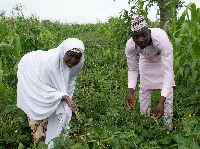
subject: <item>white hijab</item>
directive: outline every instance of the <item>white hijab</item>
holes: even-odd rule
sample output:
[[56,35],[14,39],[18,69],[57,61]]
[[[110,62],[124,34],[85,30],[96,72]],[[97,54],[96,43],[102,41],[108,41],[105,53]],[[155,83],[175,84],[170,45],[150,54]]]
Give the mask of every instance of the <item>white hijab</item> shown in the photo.
[[[56,109],[58,113],[64,110],[60,110],[59,106],[62,106],[61,101],[62,95],[66,95],[73,96],[69,94],[70,89],[68,84],[71,78],[75,78],[79,71],[82,69],[84,61],[84,55],[82,55],[81,61],[74,67],[70,68],[64,63],[63,58],[66,52],[74,48],[81,48],[84,52],[85,48],[83,42],[76,38],[69,38],[64,41],[56,48],[52,49],[48,51],[43,51],[39,50],[37,51],[31,52],[23,56],[18,66],[18,71],[17,76],[18,74],[17,97],[17,106],[23,110],[27,115],[31,119],[35,120],[39,120],[44,119],[50,116]],[[71,110],[66,103],[65,107],[67,106],[68,110],[68,114],[71,118]]]

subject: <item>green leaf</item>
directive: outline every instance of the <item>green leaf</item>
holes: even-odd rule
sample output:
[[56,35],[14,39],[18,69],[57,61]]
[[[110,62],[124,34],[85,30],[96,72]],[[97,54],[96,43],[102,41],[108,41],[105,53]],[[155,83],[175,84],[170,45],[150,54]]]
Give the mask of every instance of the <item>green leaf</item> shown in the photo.
[[24,149],[24,145],[20,142],[18,148],[19,149]]
[[1,42],[3,43],[0,43],[0,49],[2,47],[11,48],[12,46],[12,45],[5,43]]
[[166,135],[164,138],[159,140],[159,142],[160,142],[165,145],[170,144],[172,139],[170,136],[171,135]]

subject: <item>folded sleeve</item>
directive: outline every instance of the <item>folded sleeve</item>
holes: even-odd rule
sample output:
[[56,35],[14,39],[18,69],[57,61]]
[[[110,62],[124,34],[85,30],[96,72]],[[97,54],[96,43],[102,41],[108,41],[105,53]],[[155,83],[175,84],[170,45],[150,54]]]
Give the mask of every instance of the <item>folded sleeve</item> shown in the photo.
[[160,48],[161,54],[162,67],[163,73],[163,83],[162,87],[161,96],[167,97],[169,95],[170,91],[170,89],[174,86],[175,86],[174,78],[173,63],[173,49],[172,45],[167,36],[168,35],[164,35],[166,36],[162,42],[158,45],[159,50]]
[[138,67],[139,67],[137,59],[137,52],[134,46],[134,44],[131,44],[130,41],[131,40],[129,40],[126,45],[125,52],[127,60],[128,72],[128,88],[131,88],[135,89],[137,83],[138,71]]

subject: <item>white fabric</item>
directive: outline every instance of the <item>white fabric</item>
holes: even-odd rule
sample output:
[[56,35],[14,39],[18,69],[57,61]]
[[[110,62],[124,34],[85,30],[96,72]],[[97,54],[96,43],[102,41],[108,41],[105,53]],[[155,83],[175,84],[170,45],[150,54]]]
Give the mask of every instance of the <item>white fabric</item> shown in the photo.
[[[149,116],[150,116],[151,108],[151,99],[152,89],[146,89],[140,88],[139,93],[140,110],[140,112],[141,112],[148,115]],[[172,89],[171,87],[170,92],[166,98],[164,105],[164,124],[170,128],[171,131],[173,127],[172,121],[173,115],[173,87]]]
[[68,38],[60,44],[57,48],[46,51],[42,51],[40,50],[28,53],[29,54],[24,55],[20,62],[19,61],[17,76],[18,76],[17,95],[17,106],[23,110],[27,115],[30,119],[37,120],[41,120],[49,117],[47,129],[47,134],[45,142],[47,143],[53,138],[59,135],[60,132],[59,127],[59,123],[58,119],[62,118],[67,127],[72,115],[72,112],[67,103],[61,101],[63,95],[67,95],[72,98],[75,87],[75,82],[76,76],[83,66],[84,60],[84,55],[82,55],[81,61],[74,67],[70,68],[64,63],[63,58],[66,52],[74,48],[79,48],[85,50],[84,44],[79,40],[75,38]]
[[[66,113],[60,113],[59,110],[63,110],[61,108],[57,108],[57,110],[49,117],[48,122],[46,136],[45,143],[48,144],[48,149],[52,149],[54,146],[53,140],[52,142],[51,139],[57,137],[61,134],[61,133],[63,129],[67,129],[71,128],[67,125],[65,124],[68,124],[71,119],[71,116],[73,115],[69,115]],[[65,107],[63,108],[70,110],[69,106],[66,104],[64,104]],[[65,101],[60,101],[63,102]],[[48,131],[49,130],[51,131]]]
[[[161,96],[167,97],[170,92],[170,89],[174,86],[175,86],[174,78],[173,63],[173,48],[171,43],[165,31],[161,29],[157,28],[150,28],[151,32],[151,34],[152,44],[149,46],[143,49],[136,45],[132,38],[131,38],[127,41],[125,49],[125,53],[127,58],[128,72],[128,87],[131,88],[135,89],[138,73],[138,69],[139,67],[140,77],[140,88],[147,89],[162,89]],[[139,65],[138,66],[137,53],[141,54],[140,55]]]

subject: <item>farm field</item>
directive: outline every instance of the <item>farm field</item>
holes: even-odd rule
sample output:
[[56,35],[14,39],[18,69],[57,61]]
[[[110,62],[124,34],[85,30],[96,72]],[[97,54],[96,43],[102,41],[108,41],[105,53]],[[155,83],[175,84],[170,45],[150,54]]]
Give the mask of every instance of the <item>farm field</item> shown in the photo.
[[[69,37],[74,37],[78,38],[84,42],[86,48],[85,55],[85,64],[81,72],[77,75],[76,87],[73,99],[78,107],[78,112],[73,114],[68,133],[63,132],[60,138],[55,139],[55,148],[86,149],[102,149],[106,148],[123,149],[136,148],[141,149],[146,148],[150,149],[159,148],[165,148],[196,149],[200,148],[200,79],[200,74],[199,70],[200,66],[200,9],[196,8],[195,4],[190,4],[177,22],[167,23],[165,27],[167,30],[174,48],[174,66],[176,86],[174,88],[174,114],[173,121],[174,129],[171,133],[164,127],[162,118],[158,120],[154,120],[144,115],[139,112],[138,91],[138,86],[135,92],[135,103],[136,105],[134,109],[128,109],[124,102],[127,92],[127,68],[124,50],[126,42],[130,37],[129,16],[125,13],[119,18],[110,18],[108,23],[84,24],[63,24],[59,22],[41,21],[35,16],[26,18],[20,13],[12,17],[5,17],[3,13],[0,16],[0,114],[0,149],[28,149],[36,148],[32,143],[27,117],[24,112],[16,107],[16,87],[17,79],[16,74],[17,64],[23,55],[28,52],[39,49],[46,50],[56,47],[65,39]],[[160,95],[160,91],[154,90],[152,97],[152,114],[154,111]],[[157,23],[149,21],[150,27],[156,27]],[[41,143],[37,148],[46,148],[45,144]],[[187,18],[189,13],[191,13],[191,19]]]

